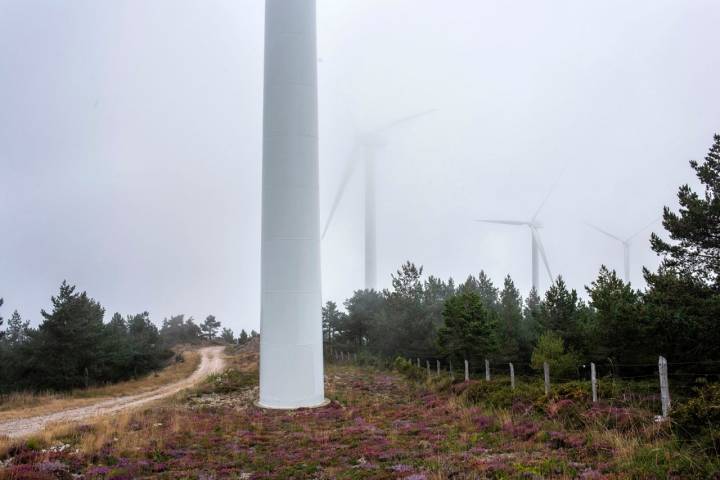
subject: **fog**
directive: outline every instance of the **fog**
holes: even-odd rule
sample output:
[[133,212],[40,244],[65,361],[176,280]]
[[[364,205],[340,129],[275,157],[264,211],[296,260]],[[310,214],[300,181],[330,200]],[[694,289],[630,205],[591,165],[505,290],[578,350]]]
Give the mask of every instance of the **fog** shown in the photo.
[[[720,3],[713,1],[560,1],[318,0],[318,60],[320,108],[321,220],[326,219],[354,143],[365,134],[400,117],[433,108],[435,112],[387,132],[377,156],[378,274],[380,286],[389,286],[391,273],[406,259],[424,265],[427,274],[462,279],[483,269],[498,283],[509,273],[526,296],[531,284],[529,229],[478,223],[479,218],[529,220],[550,192],[538,219],[551,270],[579,290],[592,281],[602,263],[622,272],[622,246],[585,225],[586,221],[626,238],[660,216],[663,205],[674,206],[679,184],[696,184],[687,160],[703,158],[720,126],[720,31]],[[5,297],[4,317],[15,308],[36,324],[64,278],[103,303],[108,313],[149,311],[154,321],[181,312],[201,320],[210,313],[235,331],[259,327],[261,125],[264,3],[260,0],[194,1],[0,0],[0,297]],[[363,286],[363,169],[357,167],[323,242],[323,287],[325,299],[339,302]],[[642,289],[642,266],[656,268],[658,261],[648,246],[650,231],[663,231],[658,221],[636,237],[631,249],[631,280]],[[542,269],[541,290],[550,283]]]

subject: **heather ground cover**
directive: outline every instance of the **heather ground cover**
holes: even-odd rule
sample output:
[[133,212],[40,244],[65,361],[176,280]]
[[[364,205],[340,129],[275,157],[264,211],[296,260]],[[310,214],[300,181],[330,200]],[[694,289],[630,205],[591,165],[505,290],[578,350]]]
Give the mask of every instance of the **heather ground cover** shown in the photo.
[[564,395],[538,401],[531,388],[519,393],[509,408],[493,408],[482,401],[489,386],[481,382],[461,383],[438,377],[429,381],[413,381],[398,373],[351,366],[330,365],[327,370],[327,395],[332,401],[327,407],[289,412],[261,410],[252,405],[257,393],[255,370],[232,370],[212,378],[201,388],[170,403],[90,425],[60,428],[54,435],[29,440],[6,452],[6,466],[0,478],[81,478],[92,479],[151,478],[338,479],[553,478],[705,478],[713,476],[712,457],[701,459],[679,445],[666,425],[658,425],[641,412],[614,406],[584,408],[582,394],[570,387]]

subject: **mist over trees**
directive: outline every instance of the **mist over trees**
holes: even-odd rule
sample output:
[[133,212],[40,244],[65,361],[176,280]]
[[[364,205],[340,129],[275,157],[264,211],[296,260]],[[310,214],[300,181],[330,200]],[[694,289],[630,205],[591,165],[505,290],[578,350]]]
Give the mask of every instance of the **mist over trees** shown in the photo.
[[649,287],[645,291],[636,290],[613,271],[601,265],[597,278],[584,288],[589,300],[585,301],[559,276],[542,296],[532,289],[524,299],[508,275],[499,288],[482,270],[476,277],[472,275],[456,286],[452,278],[444,280],[431,276],[424,280],[422,267],[407,261],[392,277],[392,288],[381,291],[358,290],[344,303],[345,311],[340,311],[334,302],[328,302],[323,309],[324,339],[330,350],[363,351],[388,357],[442,357],[450,360],[491,358],[497,361],[516,361],[536,368],[547,360],[565,373],[570,373],[578,362],[609,359],[619,364],[654,363],[661,354],[675,362],[720,359],[720,329],[717,322],[720,317],[720,136],[716,135],[709,153],[703,162],[689,162],[706,191],[698,193],[685,184],[679,188],[679,212],[664,208],[663,223],[672,241],[667,242],[652,234],[651,247],[663,260],[657,272],[643,271]]

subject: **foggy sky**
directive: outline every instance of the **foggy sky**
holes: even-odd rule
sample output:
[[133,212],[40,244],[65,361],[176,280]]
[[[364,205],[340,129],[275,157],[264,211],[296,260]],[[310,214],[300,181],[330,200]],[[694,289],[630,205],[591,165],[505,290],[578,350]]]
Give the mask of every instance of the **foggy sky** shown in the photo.
[[[378,159],[378,272],[381,285],[389,286],[389,275],[406,259],[424,265],[427,273],[460,280],[483,269],[499,284],[509,272],[525,296],[530,286],[530,232],[525,228],[478,224],[476,218],[529,219],[555,183],[556,187],[538,219],[552,269],[580,291],[595,277],[602,263],[622,271],[622,246],[582,225],[588,221],[625,238],[661,214],[662,205],[673,206],[680,183],[697,185],[687,160],[703,158],[720,126],[720,31],[720,3],[713,1],[628,1],[318,0],[318,40],[320,104],[321,222],[327,215],[354,140],[360,135],[398,117],[434,107],[438,112],[389,133]],[[108,312],[134,313],[149,310],[154,321],[181,312],[201,320],[210,313],[235,330],[259,327],[261,123],[264,2],[257,0],[54,1],[0,0],[0,297],[4,297],[3,317],[16,309],[36,324],[64,278],[100,301]],[[363,285],[362,168],[358,168],[322,246],[324,298],[341,301]],[[637,238],[632,250],[632,281],[643,288],[641,267],[658,265],[647,240],[651,231],[662,231],[658,222]]]

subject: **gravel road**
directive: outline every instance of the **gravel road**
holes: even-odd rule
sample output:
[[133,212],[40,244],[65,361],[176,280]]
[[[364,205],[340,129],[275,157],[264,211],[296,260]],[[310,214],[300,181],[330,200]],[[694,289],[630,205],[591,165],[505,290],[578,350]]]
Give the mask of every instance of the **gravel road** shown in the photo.
[[0,436],[6,436],[12,438],[27,436],[40,431],[49,424],[54,423],[82,421],[93,417],[111,414],[125,409],[134,408],[159,399],[170,396],[201,381],[209,375],[223,370],[224,362],[222,355],[224,347],[207,347],[199,350],[201,357],[200,365],[192,375],[185,379],[142,394],[118,397],[82,407],[70,409],[45,415],[8,421],[0,423]]

